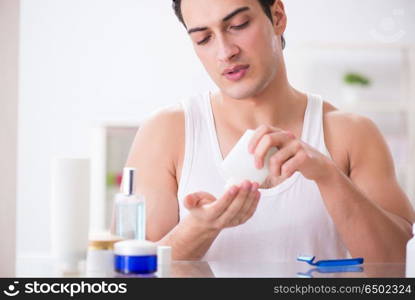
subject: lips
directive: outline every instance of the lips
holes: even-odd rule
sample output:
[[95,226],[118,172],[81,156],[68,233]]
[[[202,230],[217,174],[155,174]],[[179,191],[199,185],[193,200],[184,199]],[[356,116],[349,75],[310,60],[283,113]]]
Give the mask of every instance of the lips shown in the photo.
[[249,65],[238,65],[227,69],[223,72],[223,76],[224,76],[229,80],[233,81],[237,81],[243,78],[248,70],[249,69]]

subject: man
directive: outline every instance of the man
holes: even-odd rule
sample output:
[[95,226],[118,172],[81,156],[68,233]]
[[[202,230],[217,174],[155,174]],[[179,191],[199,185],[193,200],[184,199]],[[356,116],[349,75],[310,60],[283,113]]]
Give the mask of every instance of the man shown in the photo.
[[[278,0],[175,0],[173,5],[177,15],[184,25],[192,41],[197,55],[220,90],[216,93],[193,97],[176,106],[161,110],[146,121],[139,130],[126,165],[138,169],[137,190],[147,197],[147,239],[172,246],[174,259],[234,260],[242,261],[254,258],[266,261],[293,261],[298,253],[315,255],[323,259],[351,256],[365,258],[367,262],[403,262],[405,257],[405,245],[411,235],[411,225],[415,219],[415,214],[407,198],[397,183],[392,158],[385,142],[375,125],[366,118],[342,112],[315,95],[305,94],[293,88],[288,81],[283,57],[284,33],[287,20],[283,3]],[[270,160],[270,174],[264,183],[244,182],[225,191],[220,163],[247,129],[255,129],[256,133],[249,145],[249,150],[255,158],[257,168],[263,168],[266,152],[273,146],[279,149]]]

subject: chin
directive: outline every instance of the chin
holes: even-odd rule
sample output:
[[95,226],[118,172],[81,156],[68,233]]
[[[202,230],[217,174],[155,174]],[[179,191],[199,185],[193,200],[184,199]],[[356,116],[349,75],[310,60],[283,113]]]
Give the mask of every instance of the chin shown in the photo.
[[234,99],[239,100],[250,98],[254,97],[262,92],[263,88],[262,86],[258,86],[256,85],[254,86],[241,83],[242,84],[235,84],[234,86],[221,88],[221,91],[228,96]]

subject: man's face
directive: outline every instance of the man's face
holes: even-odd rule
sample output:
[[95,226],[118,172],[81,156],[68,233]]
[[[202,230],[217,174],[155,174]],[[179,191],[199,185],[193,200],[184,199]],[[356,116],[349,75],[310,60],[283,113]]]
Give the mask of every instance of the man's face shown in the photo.
[[197,54],[210,76],[223,93],[235,99],[243,99],[255,96],[263,91],[276,76],[278,65],[278,57],[281,53],[280,37],[277,33],[273,25],[265,14],[258,0],[182,0],[182,15]]

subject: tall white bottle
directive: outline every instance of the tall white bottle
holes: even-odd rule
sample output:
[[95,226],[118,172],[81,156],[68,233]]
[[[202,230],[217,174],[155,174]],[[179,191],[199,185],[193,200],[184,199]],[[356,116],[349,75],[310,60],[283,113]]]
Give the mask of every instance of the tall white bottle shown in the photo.
[[81,263],[86,257],[88,243],[89,221],[90,185],[90,160],[78,158],[54,158],[52,162],[51,183],[51,243],[53,256],[55,260],[56,266],[61,272],[68,273],[78,273],[80,270]]
[[145,227],[146,223],[145,210],[145,205],[144,196],[136,195],[134,190],[136,169],[132,168],[124,168],[122,180],[122,192],[116,195],[115,202],[115,234],[123,238],[128,239],[145,240]]
[[408,241],[406,251],[406,277],[408,277],[415,278],[415,222],[413,225],[413,235],[412,239]]

